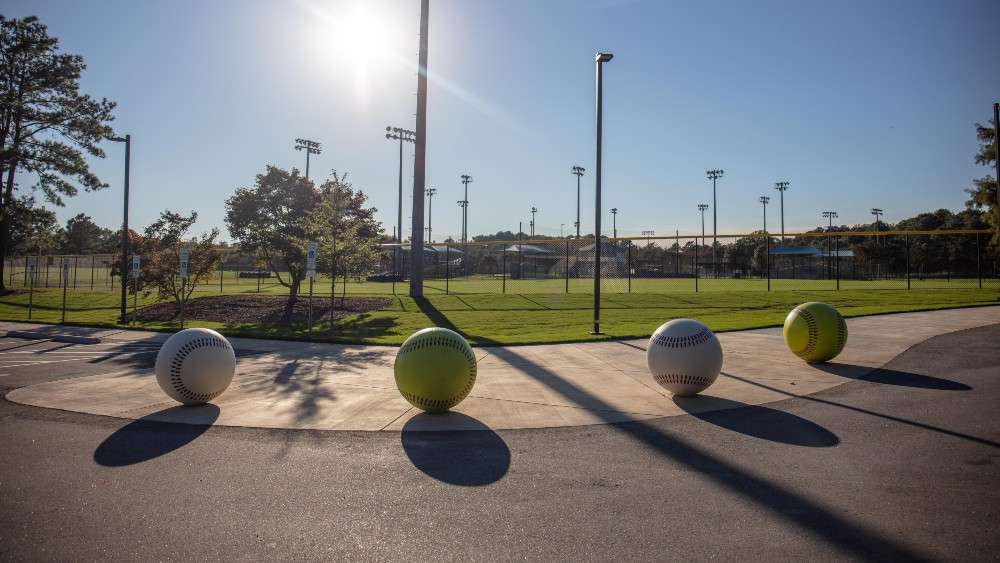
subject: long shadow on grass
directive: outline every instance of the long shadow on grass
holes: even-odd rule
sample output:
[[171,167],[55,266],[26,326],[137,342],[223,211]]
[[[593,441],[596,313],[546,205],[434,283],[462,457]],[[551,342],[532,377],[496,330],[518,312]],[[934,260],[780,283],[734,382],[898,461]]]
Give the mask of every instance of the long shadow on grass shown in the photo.
[[[729,493],[743,498],[769,510],[776,517],[787,521],[844,553],[856,558],[875,561],[902,559],[909,560],[926,558],[910,547],[839,515],[821,503],[759,476],[705,450],[677,435],[672,434],[648,422],[636,422],[608,424],[614,429],[674,462],[687,466]],[[614,406],[543,366],[509,348],[491,348],[494,355],[533,377],[554,392],[570,400],[585,396],[592,414],[613,423]]]
[[156,412],[131,422],[111,434],[97,447],[93,455],[94,461],[101,465],[111,467],[120,467],[136,464],[160,457],[187,445],[203,434],[217,420],[220,410],[216,405],[207,404],[194,407],[177,406]]
[[459,328],[444,314],[439,310],[429,301],[423,297],[414,297],[414,301],[419,309],[424,314],[433,322],[435,326],[446,328],[456,332],[469,340],[473,340],[478,343],[492,345],[498,344],[496,341],[479,335],[469,334]]

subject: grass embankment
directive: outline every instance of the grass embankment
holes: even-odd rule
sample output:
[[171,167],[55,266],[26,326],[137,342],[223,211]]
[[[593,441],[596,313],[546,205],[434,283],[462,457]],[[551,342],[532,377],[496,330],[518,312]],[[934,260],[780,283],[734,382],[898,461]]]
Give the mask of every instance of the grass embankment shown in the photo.
[[[343,317],[332,322],[321,319],[313,325],[312,340],[390,344],[399,344],[415,330],[435,325],[459,330],[474,344],[517,344],[645,337],[660,324],[672,318],[685,317],[698,319],[717,331],[780,325],[790,308],[805,301],[826,301],[848,316],[999,304],[997,289],[962,288],[945,290],[920,288],[909,291],[904,289],[778,290],[769,292],[756,290],[655,293],[604,293],[602,301],[602,337],[589,336],[592,325],[592,296],[583,293],[442,295],[429,290],[427,298],[417,300],[397,294],[386,309]],[[67,299],[67,324],[117,326],[118,296],[110,291],[93,292],[69,291]],[[264,326],[188,319],[185,325],[212,328],[234,336],[293,339],[308,339],[307,328],[302,322],[291,326],[276,324]],[[60,322],[62,292],[56,288],[35,291],[33,317],[34,322],[55,323]],[[27,321],[27,292],[0,297],[0,320]],[[139,322],[134,328],[157,330],[177,330],[175,322]],[[217,294],[218,285],[213,294],[209,287],[195,295]],[[140,299],[139,307],[152,302],[147,299]]]

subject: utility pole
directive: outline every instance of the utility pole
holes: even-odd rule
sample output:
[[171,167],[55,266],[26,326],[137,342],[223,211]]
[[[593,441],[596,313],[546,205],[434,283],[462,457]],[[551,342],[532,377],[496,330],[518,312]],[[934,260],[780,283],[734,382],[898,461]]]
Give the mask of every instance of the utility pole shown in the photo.
[[124,138],[116,137],[109,140],[125,143],[124,195],[123,216],[120,265],[120,280],[121,284],[120,307],[120,322],[123,324],[127,323],[127,278],[129,246],[129,209],[130,187],[130,167],[131,137],[128,133]]
[[429,243],[433,244],[434,240],[432,234],[432,198],[438,191],[434,188],[427,188],[426,192],[428,199],[428,225],[427,230],[428,234],[427,238]]
[[997,205],[997,216],[996,220],[997,230],[997,238],[1000,242],[1000,103],[994,103],[993,108],[994,124],[995,160],[997,191],[996,189]]
[[712,250],[713,266],[715,272],[715,276],[718,277],[718,265],[716,253],[717,241],[717,208],[716,185],[717,179],[723,177],[725,171],[721,169],[715,169],[707,171],[707,177],[712,180],[713,196],[713,202],[712,206],[713,212],[713,246]]
[[306,139],[297,138],[295,141],[295,150],[306,150],[306,159],[305,178],[309,180],[310,156],[312,154],[321,154],[321,149],[320,144],[321,143]]
[[780,207],[781,229],[781,240],[784,244],[785,236],[784,216],[783,211],[783,198],[784,192],[789,188],[789,182],[785,181],[780,181],[775,183],[775,189],[779,191],[780,197]]
[[[832,219],[838,217],[838,213],[835,211],[829,210],[831,211],[823,211],[821,215],[825,218],[828,218],[828,233],[833,233],[832,232]],[[828,255],[832,255],[832,242],[831,235],[828,234]],[[832,258],[828,260],[828,279],[832,277]]]
[[395,127],[387,126],[385,135],[386,139],[398,140],[399,150],[398,189],[397,231],[399,238],[397,242],[402,242],[403,188],[403,146],[404,142],[415,143],[415,132],[406,129]]
[[574,224],[576,228],[576,238],[580,239],[580,184],[581,178],[585,171],[583,167],[575,165],[571,169],[571,173],[577,176],[577,195],[576,216],[576,220]]
[[616,217],[618,213],[618,208],[612,208],[610,211],[613,216],[613,238],[617,238]]
[[702,245],[705,246],[705,221],[704,212],[710,207],[706,204],[698,204],[697,208],[700,212],[701,216]]
[[473,178],[467,174],[461,174],[461,181],[464,187],[464,195],[463,200],[457,202],[462,209],[462,240],[463,244],[467,243],[467,209],[469,204],[468,197],[468,184],[472,182]]
[[411,225],[411,260],[410,297],[423,297],[423,266],[424,262],[423,235],[423,196],[425,187],[426,159],[427,88],[428,39],[429,17],[429,0],[421,0],[421,11],[418,62],[418,77],[416,123],[413,198],[413,213]]
[[533,239],[535,235],[535,216],[538,211],[536,207],[532,206],[531,209],[531,215],[532,217],[530,222],[530,226],[531,238]]
[[595,56],[595,128],[596,132],[595,153],[595,226],[594,279],[593,327],[592,334],[597,335],[601,334],[600,327],[600,311],[601,239],[601,192],[603,117],[603,64],[612,60],[614,54],[598,52]]
[[879,242],[878,235],[880,228],[880,218],[884,213],[881,208],[872,208],[871,212],[875,217],[875,234],[876,244],[880,243]]

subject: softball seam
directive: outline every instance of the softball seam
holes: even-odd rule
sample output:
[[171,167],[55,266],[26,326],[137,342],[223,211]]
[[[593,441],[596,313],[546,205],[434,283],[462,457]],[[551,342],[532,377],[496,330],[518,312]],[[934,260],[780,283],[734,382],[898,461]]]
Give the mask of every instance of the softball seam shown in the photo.
[[808,341],[804,349],[796,353],[801,357],[805,358],[812,355],[815,351],[818,344],[818,339],[819,335],[818,324],[814,316],[807,309],[800,309],[799,314],[807,324]]
[[170,380],[172,388],[181,396],[192,401],[208,401],[222,394],[225,389],[212,393],[196,393],[190,390],[183,382],[181,375],[184,362],[191,353],[200,348],[208,347],[227,348],[224,342],[216,338],[200,337],[186,343],[175,353],[170,366]]
[[683,348],[696,346],[705,343],[711,339],[711,332],[707,329],[703,329],[693,335],[678,337],[672,336],[668,336],[664,333],[658,335],[654,341],[654,345],[672,348]]

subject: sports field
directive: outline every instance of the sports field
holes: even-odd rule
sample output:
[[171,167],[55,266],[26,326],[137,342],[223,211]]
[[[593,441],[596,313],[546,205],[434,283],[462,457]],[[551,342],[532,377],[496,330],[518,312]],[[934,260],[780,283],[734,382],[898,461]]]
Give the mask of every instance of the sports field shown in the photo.
[[[640,290],[646,284],[680,283],[693,280],[633,280],[633,292],[622,291],[616,279],[605,286],[601,301],[603,337],[590,336],[594,301],[583,280],[571,280],[570,293],[538,290],[553,287],[554,281],[520,280],[512,282],[506,294],[478,293],[446,295],[435,281],[427,282],[426,299],[416,300],[404,295],[406,287],[399,283],[387,309],[339,318],[332,324],[326,319],[315,322],[311,338],[304,323],[259,325],[231,324],[188,319],[185,326],[205,326],[232,335],[392,344],[400,344],[411,332],[434,324],[460,330],[473,344],[518,344],[648,336],[659,324],[671,318],[688,317],[700,320],[716,331],[780,325],[788,311],[799,303],[816,300],[831,303],[847,316],[997,304],[998,296],[996,279],[978,289],[978,280],[911,281],[912,290],[905,290],[905,281],[867,282],[861,287],[842,280],[839,292],[831,281],[797,280],[772,280],[772,291],[766,291],[766,280],[701,280],[701,291],[666,291],[658,285],[655,292]],[[118,309],[118,293],[112,290],[88,291],[67,291],[67,324],[115,326]],[[32,321],[58,324],[61,318],[62,291],[56,287],[34,291]],[[18,292],[0,298],[0,320],[28,321],[28,292]],[[391,284],[348,283],[348,295],[391,295]],[[238,284],[223,284],[225,294],[256,293],[256,284],[245,281]],[[140,329],[177,330],[177,323],[151,322],[134,325]],[[218,284],[207,284],[196,290],[195,297],[220,294]],[[315,285],[315,298],[329,298],[329,279]],[[285,294],[287,290],[278,284],[261,284],[262,293]],[[153,303],[151,298],[139,298],[139,307]],[[448,283],[461,287],[462,281]]]

